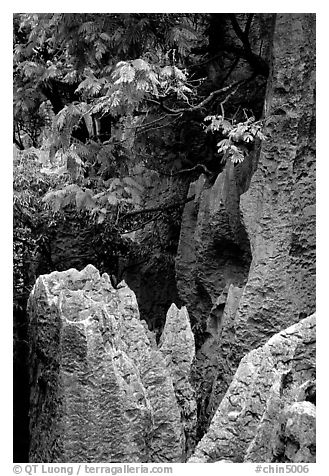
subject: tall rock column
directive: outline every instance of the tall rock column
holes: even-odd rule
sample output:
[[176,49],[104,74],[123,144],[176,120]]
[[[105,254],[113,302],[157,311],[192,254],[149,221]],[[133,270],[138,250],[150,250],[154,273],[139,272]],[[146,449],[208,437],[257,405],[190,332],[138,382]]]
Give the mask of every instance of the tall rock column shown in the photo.
[[[222,398],[241,358],[249,351],[263,344],[273,334],[300,320],[315,311],[315,96],[315,14],[277,14],[273,36],[272,63],[266,96],[265,113],[268,139],[262,142],[257,170],[252,176],[249,188],[240,198],[241,216],[250,241],[252,260],[247,282],[242,291],[238,306],[234,303],[235,310],[233,318],[229,308],[225,310],[222,324],[217,383],[214,387],[212,398],[218,404]],[[225,316],[230,316],[229,321],[225,322]]]
[[313,313],[315,309],[315,42],[315,14],[276,14],[272,18],[270,69],[265,102],[266,133],[267,138],[239,165],[228,162],[213,185],[202,175],[190,187],[190,196],[195,195],[194,201],[189,202],[184,210],[176,264],[177,285],[180,297],[187,308],[196,333],[197,354],[194,369],[199,416],[198,421],[201,436],[224,395],[242,357],[251,350],[263,344],[275,333]]
[[198,439],[207,424],[209,413],[209,398],[217,372],[217,363],[219,348],[218,333],[221,327],[223,311],[230,286],[241,287],[245,284],[250,264],[250,249],[248,239],[240,220],[239,201],[239,186],[243,186],[248,178],[250,163],[243,164],[238,181],[235,175],[235,167],[229,162],[212,186],[203,174],[190,186],[189,195],[196,197],[184,207],[180,239],[176,261],[176,269],[177,285],[180,297],[188,309],[195,332],[197,353],[193,368],[192,378],[198,401]]
[[277,14],[273,42],[272,72],[267,91],[265,116],[267,120],[267,130],[268,140],[262,143],[259,163],[247,192],[241,196],[240,206],[250,241],[253,258],[247,284],[240,305],[237,320],[237,338],[241,345],[244,341],[248,349],[254,347],[278,330],[314,312],[315,306],[315,16],[311,14]]
[[[80,272],[74,269],[63,272],[55,272],[39,277],[29,298],[30,384],[31,388],[30,407],[30,462],[184,462],[186,457],[186,413],[181,401],[189,401],[193,410],[193,394],[189,393],[188,376],[191,361],[194,355],[194,342],[186,310],[173,309],[168,315],[167,329],[163,337],[162,350],[158,350],[154,334],[149,331],[145,322],[140,320],[135,294],[122,282],[117,289],[113,288],[107,274],[100,275],[96,268],[90,265]],[[178,314],[176,339],[170,338],[170,328],[173,328],[172,317]],[[186,396],[178,401],[179,390]],[[172,341],[175,345],[169,348],[167,343]]]
[[195,432],[197,424],[197,410],[196,406],[195,393],[190,381],[191,369],[195,354],[195,342],[186,307],[183,307],[179,310],[173,303],[167,313],[165,326],[160,341],[159,348],[165,359],[169,371],[172,378],[177,400],[181,409],[183,427],[186,440],[186,447],[187,455],[189,455],[195,444]]

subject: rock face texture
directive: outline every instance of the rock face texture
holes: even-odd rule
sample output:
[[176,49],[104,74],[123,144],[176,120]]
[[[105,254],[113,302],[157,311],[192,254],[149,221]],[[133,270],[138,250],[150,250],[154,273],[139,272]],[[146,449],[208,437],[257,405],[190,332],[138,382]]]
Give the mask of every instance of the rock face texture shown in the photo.
[[264,346],[252,351],[243,358],[225,396],[221,402],[211,423],[209,430],[198,445],[194,454],[188,462],[214,462],[224,460],[230,460],[234,462],[315,462],[315,314],[273,336]]
[[[277,14],[265,21],[272,27],[270,72],[264,107],[266,141],[261,141],[241,164],[227,163],[215,179],[203,174],[189,186],[188,198],[193,198],[184,207],[177,253],[176,246],[179,228],[172,217],[157,218],[129,237],[151,252],[144,263],[122,263],[128,283],[136,292],[141,312],[149,324],[141,320],[135,294],[124,283],[114,290],[106,274],[102,276],[90,264],[81,272],[72,269],[39,277],[30,298],[29,311],[31,407],[30,412],[30,462],[181,462],[190,457],[189,462],[315,462],[315,317],[315,213],[315,14]],[[159,176],[152,175],[141,206],[155,208],[175,196],[178,202],[185,199],[187,181],[162,183]],[[54,255],[63,259],[73,256],[82,236],[74,238],[75,228],[64,227],[63,236],[53,242]],[[68,265],[79,267],[94,259],[87,229],[80,255],[84,258]],[[164,325],[164,314],[172,301],[185,305],[180,309],[171,305]],[[71,242],[70,251],[66,247],[66,238]],[[157,330],[156,337],[148,328]]]
[[187,454],[195,446],[195,433],[197,422],[197,412],[194,389],[192,387],[190,381],[191,368],[193,360],[195,356],[195,347],[194,336],[191,329],[188,313],[185,307],[180,310],[173,303],[167,314],[165,326],[160,341],[159,349],[164,357],[170,374],[172,378],[176,397],[181,409],[184,432],[187,439],[186,444]]
[[178,310],[173,304],[168,313],[168,319],[159,351],[154,336],[140,319],[135,295],[123,282],[114,290],[107,275],[100,276],[96,268],[89,264],[81,273],[73,269],[64,272],[56,272],[39,277],[29,299],[30,373],[31,394],[30,401],[30,462],[179,462],[185,460],[186,446],[185,431],[193,432],[195,417],[195,404],[188,378],[194,354],[194,341],[186,309]]
[[[198,424],[202,426],[206,423],[208,411],[208,400],[217,371],[217,364],[219,348],[218,334],[221,327],[222,317],[230,285],[240,287],[246,282],[251,257],[248,239],[241,222],[239,208],[239,189],[242,185],[236,182],[234,166],[230,162],[217,178],[214,184],[210,186],[205,176],[201,175],[197,182],[191,183],[189,195],[195,196],[194,200],[186,205],[183,215],[181,233],[176,262],[176,273],[178,290],[183,303],[187,305],[196,336],[197,358],[194,368],[194,380],[199,402]],[[244,169],[241,173],[241,184],[248,175]]]
[[269,140],[262,143],[258,167],[252,178],[248,191],[241,196],[240,207],[250,241],[253,259],[237,320],[237,337],[240,343],[246,342],[246,348],[253,347],[275,331],[286,326],[290,322],[295,322],[314,311],[315,303],[315,121],[315,64],[314,49],[315,19],[314,15],[277,14],[273,43],[273,56],[272,77],[268,86],[265,110]]
[[176,265],[177,285],[183,304],[187,305],[195,333],[200,329],[201,339],[196,338],[198,352],[194,369],[194,380],[198,398],[199,434],[202,435],[225,393],[242,357],[251,350],[266,342],[271,335],[315,312],[315,70],[315,16],[311,14],[276,14],[273,32],[271,67],[265,102],[266,132],[268,139],[239,166],[228,164],[212,186],[202,175],[190,188],[190,195],[195,194],[195,200],[185,207]]

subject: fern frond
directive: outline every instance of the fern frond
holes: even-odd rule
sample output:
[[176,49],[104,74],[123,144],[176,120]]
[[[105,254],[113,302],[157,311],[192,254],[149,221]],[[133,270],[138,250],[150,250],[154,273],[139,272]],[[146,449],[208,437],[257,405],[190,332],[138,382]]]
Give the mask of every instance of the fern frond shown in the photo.
[[91,190],[89,189],[84,189],[86,190],[79,189],[75,194],[75,203],[78,211],[85,210],[89,211],[90,212],[96,208],[97,208],[97,205],[95,199]]
[[56,119],[56,124],[59,131],[63,129],[65,124],[69,109],[69,108],[67,105],[57,114]]
[[62,188],[63,189],[49,191],[41,200],[55,212],[58,212],[66,206],[74,202],[76,193],[80,190],[79,186],[75,184],[69,184]]
[[95,56],[98,61],[100,61],[105,53],[107,48],[106,47],[102,42],[98,41],[95,44]]
[[96,32],[96,26],[94,22],[92,21],[86,21],[88,22],[84,22],[80,27],[79,26],[78,33],[88,36]]
[[79,85],[75,91],[77,93],[81,92],[85,92],[92,95],[98,95],[101,90],[104,84],[104,78],[103,80],[99,80],[93,75],[88,75]]
[[145,60],[141,59],[136,59],[132,61],[133,68],[134,67],[137,71],[150,71],[151,68],[149,64]]
[[127,63],[122,66],[121,66],[117,72],[116,77],[118,76],[118,79],[115,80],[114,84],[129,83],[130,83],[134,80],[135,76],[135,69],[128,63]]
[[102,32],[101,34],[100,32],[100,38],[104,41],[109,42],[107,43],[111,44],[113,40],[111,36],[107,33],[106,32]]
[[78,74],[76,70],[75,70],[68,72],[63,78],[63,82],[70,84],[74,84],[77,80]]

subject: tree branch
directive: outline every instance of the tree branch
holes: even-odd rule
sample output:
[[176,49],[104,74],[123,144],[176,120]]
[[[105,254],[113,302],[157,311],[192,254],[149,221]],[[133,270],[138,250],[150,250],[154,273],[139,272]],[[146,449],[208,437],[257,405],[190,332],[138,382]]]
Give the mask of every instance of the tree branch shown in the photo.
[[16,138],[14,133],[13,137],[13,141],[17,146],[20,150],[24,150],[24,147],[21,142],[19,142]]
[[240,80],[227,86],[217,90],[211,92],[208,97],[207,97],[197,105],[185,108],[176,109],[172,109],[165,105],[164,105],[162,101],[157,101],[148,97],[147,101],[154,103],[161,107],[163,110],[169,114],[176,115],[188,112],[196,111],[204,108],[208,104],[215,98],[223,93],[235,88],[249,81],[254,78],[254,74],[251,78]]
[[242,30],[236,18],[235,14],[229,14],[229,17],[233,28],[236,34],[243,44],[245,48],[250,50],[250,47],[248,35]]
[[[235,14],[228,14],[233,28],[237,36],[241,41],[243,46],[244,56],[245,58],[255,70],[261,72],[261,74],[267,77],[269,73],[269,69],[267,63],[263,59],[252,52],[249,40],[249,33],[253,17],[253,13],[248,16],[244,32],[241,28],[236,18]],[[231,45],[230,50],[239,54],[239,48],[232,46]]]
[[[181,174],[193,172],[199,168],[203,169],[204,173],[207,175],[211,176],[212,172],[203,164],[199,163],[194,166],[190,168],[182,169],[179,170],[175,172],[166,172],[148,167],[149,166],[144,167],[148,170],[153,171],[159,174],[164,176],[173,177]],[[145,154],[137,153],[138,156],[148,159],[152,159],[154,157],[146,155]]]
[[192,196],[178,202],[162,205],[163,206],[152,207],[144,209],[128,212],[121,217],[121,220],[130,217],[146,213],[155,212],[160,212],[174,208],[177,208],[195,199],[195,195],[192,195]]
[[[142,134],[148,132],[152,130],[155,130],[170,126],[182,116],[182,113],[178,113],[180,114],[175,114],[178,117],[175,117],[172,121],[158,126],[150,127],[146,127],[148,124],[145,125],[145,128],[141,129],[143,130],[138,130],[137,129],[136,134]],[[172,116],[174,114],[166,114],[164,117],[169,116],[167,115]],[[153,122],[155,122],[154,120]]]
[[184,173],[188,173],[197,170],[198,168],[202,168],[206,175],[212,175],[212,172],[203,164],[196,164],[194,167],[185,169],[182,169],[174,173],[167,175],[174,176],[179,175]]
[[[17,122],[16,126],[14,123],[14,131],[13,137],[14,143],[18,146],[20,150],[24,150],[24,145],[23,145],[20,133],[19,125]],[[15,129],[17,129],[18,140],[17,138],[16,140],[16,131]]]
[[254,14],[252,13],[248,14],[248,15],[245,27],[244,34],[245,34],[247,38],[248,37],[250,29],[254,15]]
[[232,95],[234,95],[238,89],[240,85],[238,85],[234,90],[230,92],[231,93],[226,96],[226,97],[220,104],[221,111],[223,119],[225,116],[224,109],[224,105]]
[[136,129],[138,131],[144,131],[144,129],[146,129],[150,126],[165,119],[165,118],[169,116],[167,114],[149,122],[141,124],[140,126],[131,127],[127,127],[127,129],[132,129],[132,130]]
[[161,215],[161,212],[155,216],[139,225],[139,226],[131,230],[126,231],[122,232],[121,231],[121,235],[132,233],[141,229],[147,224],[158,219]]
[[[164,111],[168,113],[168,115],[177,115],[181,114],[181,111],[179,110],[176,111],[169,108],[164,104],[163,103],[163,98],[160,98],[160,101],[150,98],[146,98],[147,101],[161,107]],[[186,110],[182,111],[185,112],[185,111]]]

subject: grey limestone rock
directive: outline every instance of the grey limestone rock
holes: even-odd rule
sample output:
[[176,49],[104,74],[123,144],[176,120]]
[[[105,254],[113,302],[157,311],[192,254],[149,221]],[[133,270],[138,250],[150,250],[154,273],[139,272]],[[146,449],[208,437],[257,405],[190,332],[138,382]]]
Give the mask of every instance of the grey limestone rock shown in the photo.
[[208,431],[198,445],[189,462],[214,462],[222,460],[229,460],[236,462],[314,462],[315,454],[315,407],[308,390],[314,386],[315,372],[315,314],[271,337],[265,345],[253,350],[242,359],[235,375],[225,395],[218,408]]
[[214,184],[210,185],[203,174],[190,187],[189,196],[195,195],[195,199],[186,205],[183,214],[181,232],[176,261],[176,271],[177,285],[180,297],[188,307],[191,320],[195,326],[197,355],[193,369],[193,379],[199,402],[199,412],[198,425],[203,428],[208,417],[208,401],[217,372],[217,357],[219,350],[218,332],[220,327],[228,290],[231,284],[237,287],[243,286],[246,282],[250,261],[249,246],[247,236],[241,224],[239,213],[239,196],[232,163],[228,163],[225,169],[217,178]]
[[[162,351],[158,350],[154,336],[140,319],[135,294],[122,282],[118,289],[113,289],[108,276],[100,274],[91,264],[80,272],[73,269],[63,272],[55,272],[39,277],[29,298],[30,379],[31,387],[30,408],[30,462],[179,462],[185,459],[185,433],[183,412],[175,394],[182,392],[189,400],[193,408],[193,393],[189,394],[187,373],[194,354],[194,344],[186,310],[172,309],[182,317],[174,342],[170,314],[162,344]],[[172,353],[169,348],[170,341],[174,344]]]
[[[190,195],[196,194],[195,200],[186,205],[183,216],[181,236],[176,262],[177,287],[181,298],[188,308],[197,333],[201,328],[202,339],[196,337],[197,353],[194,368],[194,378],[199,408],[199,425],[205,430],[213,413],[223,397],[242,357],[251,350],[263,344],[274,334],[315,312],[315,67],[315,14],[276,14],[274,18],[269,76],[264,109],[267,138],[238,166],[228,163],[212,185],[202,176],[190,186]],[[239,289],[237,299],[228,298],[233,289]]]
[[186,438],[186,447],[188,455],[195,444],[195,433],[197,422],[197,412],[195,394],[190,382],[191,368],[195,355],[195,347],[194,336],[191,327],[188,314],[186,307],[183,307],[179,310],[173,303],[167,313],[165,326],[160,341],[159,348],[164,357],[172,378],[176,397],[182,412],[183,425]]

